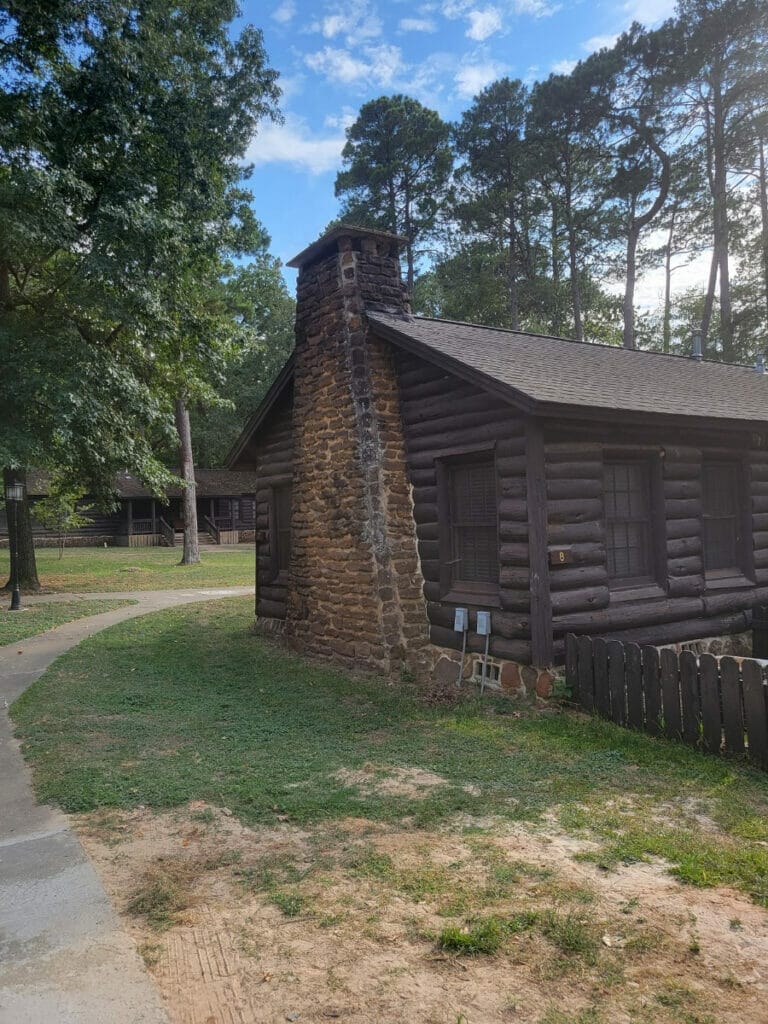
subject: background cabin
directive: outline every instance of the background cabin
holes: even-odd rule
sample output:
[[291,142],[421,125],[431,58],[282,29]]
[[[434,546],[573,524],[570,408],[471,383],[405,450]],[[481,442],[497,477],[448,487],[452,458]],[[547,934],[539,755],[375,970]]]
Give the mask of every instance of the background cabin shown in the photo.
[[[168,502],[164,503],[154,497],[141,481],[127,473],[122,473],[114,480],[119,506],[113,513],[104,513],[92,508],[84,514],[92,521],[67,535],[67,545],[171,546],[182,542],[184,525],[181,509],[180,487],[168,488]],[[196,492],[199,538],[202,543],[228,544],[253,541],[255,534],[255,478],[252,474],[218,470],[196,470]],[[34,471],[27,475],[27,489],[32,508],[34,538],[36,547],[53,546],[57,541],[57,532],[45,528],[34,519],[34,503],[48,496],[48,474]],[[8,546],[8,529],[5,511],[0,511],[0,546]],[[82,504],[86,506],[90,503],[86,496]]]
[[463,636],[453,630],[456,608],[469,609],[468,652],[461,670],[472,676],[485,640],[476,633],[478,611],[490,611],[493,676],[504,687],[548,688],[552,665],[562,663],[565,633],[578,632],[660,645],[730,637],[749,629],[752,605],[768,600],[768,379],[754,369],[411,316],[399,275],[397,238],[341,226],[308,248],[292,263],[299,268],[296,350],[229,456],[230,467],[256,473],[257,622],[265,629],[281,630],[298,649],[346,664],[391,673],[414,671],[455,679]]

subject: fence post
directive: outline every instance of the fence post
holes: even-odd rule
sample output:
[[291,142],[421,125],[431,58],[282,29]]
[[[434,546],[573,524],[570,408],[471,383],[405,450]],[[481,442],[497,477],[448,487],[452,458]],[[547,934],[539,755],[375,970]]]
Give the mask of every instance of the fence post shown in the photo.
[[580,698],[579,689],[578,656],[578,644],[575,634],[567,634],[565,640],[565,664],[566,686],[570,688],[573,699],[578,702]]
[[768,659],[768,606],[764,605],[753,606],[752,613],[752,634],[753,642],[752,657],[762,659]]

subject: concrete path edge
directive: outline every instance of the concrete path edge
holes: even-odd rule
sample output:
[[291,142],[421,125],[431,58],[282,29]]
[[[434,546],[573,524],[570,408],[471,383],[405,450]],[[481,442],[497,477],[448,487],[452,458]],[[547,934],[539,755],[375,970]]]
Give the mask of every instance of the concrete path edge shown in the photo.
[[[188,603],[253,594],[250,587],[60,595],[58,600],[128,598],[138,603],[68,623],[0,649],[0,1024],[168,1024],[168,1017],[158,992],[129,936],[124,932],[95,871],[63,813],[35,801],[30,772],[23,759],[8,714],[9,705],[48,668],[57,657],[90,636],[119,622]],[[34,598],[34,602],[52,600],[53,596]]]

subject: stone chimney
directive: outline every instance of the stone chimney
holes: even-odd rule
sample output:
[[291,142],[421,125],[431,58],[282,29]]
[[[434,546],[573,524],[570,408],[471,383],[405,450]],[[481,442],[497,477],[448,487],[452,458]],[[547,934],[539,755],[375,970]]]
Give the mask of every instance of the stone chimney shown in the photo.
[[291,563],[285,636],[302,652],[383,674],[417,673],[428,642],[428,626],[407,471],[394,358],[391,346],[375,337],[365,321],[365,310],[383,310],[404,315],[409,312],[407,294],[400,279],[399,250],[402,239],[386,233],[345,226],[334,228],[288,264],[298,269],[294,395],[294,472]]

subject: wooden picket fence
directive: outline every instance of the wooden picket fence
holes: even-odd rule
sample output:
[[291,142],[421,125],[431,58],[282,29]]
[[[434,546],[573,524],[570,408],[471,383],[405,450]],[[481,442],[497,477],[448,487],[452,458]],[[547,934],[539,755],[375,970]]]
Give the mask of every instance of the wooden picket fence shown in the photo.
[[566,638],[566,683],[583,708],[624,726],[682,741],[711,753],[745,755],[763,767],[768,768],[768,690],[765,666],[756,660],[683,652],[570,634]]

